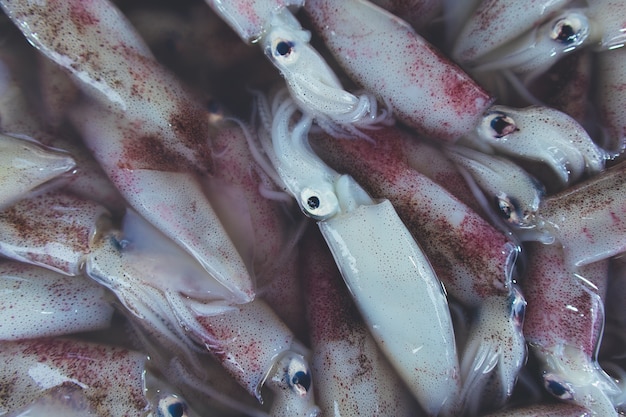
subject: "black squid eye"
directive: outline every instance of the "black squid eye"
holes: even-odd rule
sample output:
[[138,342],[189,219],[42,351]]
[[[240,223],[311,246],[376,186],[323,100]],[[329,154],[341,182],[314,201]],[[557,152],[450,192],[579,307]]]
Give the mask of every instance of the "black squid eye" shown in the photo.
[[553,24],[550,36],[553,40],[565,45],[577,45],[586,39],[588,32],[588,22],[585,16],[579,13],[574,12],[565,16],[566,17],[558,18]]
[[319,197],[315,196],[310,196],[307,200],[307,205],[311,210],[315,210],[320,207],[320,202]]
[[493,113],[487,116],[487,120],[492,131],[494,138],[501,138],[519,130],[516,125],[514,120],[509,116],[503,113],[496,112],[498,113]]
[[175,395],[169,395],[161,399],[158,404],[156,415],[158,417],[187,417],[187,408],[185,402],[180,398]]
[[294,47],[294,43],[293,42],[281,40],[276,45],[275,50],[276,54],[280,56],[285,57],[289,56],[292,52]]
[[549,374],[544,377],[544,386],[549,393],[555,397],[562,400],[573,400],[574,396],[572,391],[568,384],[561,382],[555,375]]
[[312,381],[310,373],[308,369],[302,361],[296,360],[291,361],[287,369],[287,380],[290,388],[299,394],[303,396],[307,394],[310,390]]

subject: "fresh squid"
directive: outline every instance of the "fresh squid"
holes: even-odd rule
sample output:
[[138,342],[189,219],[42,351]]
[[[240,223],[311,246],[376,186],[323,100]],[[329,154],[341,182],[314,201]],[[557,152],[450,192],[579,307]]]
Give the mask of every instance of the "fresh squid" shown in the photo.
[[483,116],[477,128],[463,138],[462,143],[492,153],[500,153],[511,157],[544,163],[553,171],[555,181],[560,183],[561,188],[574,183],[586,173],[592,175],[601,171],[604,167],[606,153],[596,145],[582,126],[572,118],[557,110],[534,106],[516,110],[505,106],[492,106]]
[[0,414],[9,416],[44,415],[56,417],[76,417],[90,415],[102,417],[146,416],[157,417],[191,417],[197,415],[171,386],[159,379],[147,369],[150,360],[144,354],[123,348],[67,339],[34,339],[22,341],[0,343],[0,355],[3,365],[0,371],[0,386],[10,394],[0,398]]
[[524,299],[512,283],[513,266],[518,252],[517,245],[441,187],[410,167],[407,161],[404,143],[414,139],[397,129],[388,128],[371,133],[377,144],[360,141],[339,141],[326,137],[316,137],[312,142],[318,154],[334,168],[354,176],[377,198],[388,198],[413,235],[422,243],[426,254],[448,294],[467,307],[475,310],[476,317],[462,355],[461,377],[464,387],[460,397],[461,406],[471,410],[481,401],[481,394],[492,375],[498,382],[498,396],[490,399],[492,403],[504,401],[511,393],[519,370],[525,359],[526,349],[521,329],[524,307]]
[[[0,3],[4,10],[32,44],[47,57],[66,69],[83,92],[88,96],[72,114],[74,124],[108,175],[126,199],[134,208],[187,250],[207,269],[207,273],[222,282],[243,303],[254,298],[254,284],[244,264],[202,190],[199,178],[211,171],[210,129],[206,113],[180,84],[156,62],[143,42],[116,8],[106,0],[86,2],[81,1],[40,3],[7,1]],[[84,54],[87,43],[97,54]]]
[[[352,78],[365,89],[376,93],[380,101],[388,103],[396,117],[422,135],[451,143],[466,135],[477,140],[469,142],[480,149],[495,149],[520,158],[539,160],[548,164],[565,184],[574,180],[586,169],[596,172],[604,166],[604,155],[578,123],[562,112],[544,107],[521,109],[492,105],[494,99],[465,73],[422,38],[406,23],[382,9],[365,1],[353,0],[338,2],[330,0],[306,1],[305,9],[333,55]],[[389,65],[396,69],[391,76],[386,72]],[[553,149],[564,148],[563,152],[555,155]]]
[[467,179],[470,184],[475,183],[487,197],[488,213],[497,213],[490,218],[502,219],[506,222],[521,223],[529,220],[530,216],[537,212],[541,200],[545,193],[544,187],[535,179],[513,162],[505,158],[480,152],[472,149],[457,145],[446,148],[446,154],[460,167],[468,173]]
[[316,122],[328,131],[358,134],[358,127],[367,127],[373,124],[387,120],[389,115],[385,110],[379,114],[376,98],[370,94],[354,95],[344,90],[337,76],[321,55],[309,44],[311,33],[303,29],[290,10],[303,6],[304,0],[256,0],[252,1],[240,0],[234,1],[206,0],[207,4],[213,8],[238,34],[247,43],[258,43],[266,55],[284,77],[292,97],[304,113],[315,118]]
[[622,1],[610,0],[598,0],[588,1],[588,6],[578,8],[570,7],[571,0],[516,2],[508,2],[500,0],[486,0],[481,3],[460,33],[452,56],[463,63],[500,68],[517,68],[524,73],[533,70],[545,70],[564,54],[582,46],[590,45],[597,50],[609,50],[622,47],[626,41],[624,21],[622,17],[626,9]]
[[302,244],[304,251],[307,255],[302,266],[305,290],[308,295],[307,309],[312,349],[312,361],[311,365],[316,384],[315,388],[317,401],[323,415],[328,417],[387,416],[405,417],[422,415],[417,412],[419,407],[378,347],[368,330],[346,288],[339,271],[321,236],[316,230],[311,229]]
[[321,231],[372,335],[402,378],[428,414],[435,415],[453,407],[460,389],[459,370],[450,315],[444,291],[430,264],[388,200],[374,201],[349,175],[340,175],[325,164],[310,149],[307,139],[313,118],[305,114],[292,126],[292,118],[299,115],[297,105],[284,89],[272,97],[271,104],[260,99],[260,115],[263,124],[259,135],[262,147],[281,180],[281,187],[293,196],[304,213],[317,221]]
[[[158,337],[159,343],[185,360],[189,367],[197,365],[199,361],[196,356],[200,350],[212,354],[252,394],[261,399],[260,390],[263,385],[270,387],[274,393],[272,416],[313,416],[316,412],[312,391],[312,383],[305,356],[306,352],[285,324],[260,300],[238,306],[236,296],[215,279],[207,279],[205,270],[196,260],[131,210],[124,215],[119,230],[106,210],[97,204],[60,191],[25,201],[0,214],[4,222],[0,247],[4,255],[71,275],[84,273],[113,292],[133,319]],[[32,234],[33,229],[39,229],[42,235]]]
[[545,389],[556,398],[588,408],[596,416],[618,416],[612,398],[620,394],[620,389],[615,383],[599,366],[596,359],[597,350],[604,323],[604,310],[601,295],[602,289],[606,284],[608,261],[602,261],[579,268],[573,267],[566,262],[562,248],[558,244],[548,245],[534,243],[528,246],[528,269],[522,283],[528,302],[524,333],[533,351],[541,363],[541,374]]
[[518,90],[524,91],[528,85],[565,55],[585,47],[599,53],[593,54],[599,63],[595,69],[598,87],[596,91],[599,121],[603,131],[597,140],[614,157],[626,147],[626,139],[621,118],[620,104],[624,101],[624,94],[619,87],[624,81],[624,54],[621,50],[626,42],[626,25],[623,18],[626,6],[622,1],[608,0],[587,1],[585,5],[577,7],[569,0],[550,1],[508,2],[497,0],[490,0],[482,2],[466,25],[458,38],[453,57],[478,77],[482,73],[492,74],[496,70],[502,71]]

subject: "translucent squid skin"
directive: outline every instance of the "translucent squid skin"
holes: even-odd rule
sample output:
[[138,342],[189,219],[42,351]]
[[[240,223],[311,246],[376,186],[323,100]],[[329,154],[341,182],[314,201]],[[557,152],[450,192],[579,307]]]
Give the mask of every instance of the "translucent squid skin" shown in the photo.
[[156,417],[191,417],[196,416],[181,397],[155,378],[150,378],[150,387],[146,381],[146,366],[149,358],[141,353],[127,349],[68,339],[32,339],[23,341],[0,343],[0,354],[3,364],[0,374],[0,386],[11,391],[12,395],[4,396],[0,401],[0,412],[15,415],[38,415],[45,414],[54,417],[66,416],[75,417],[89,415],[101,417],[147,416]]
[[263,298],[283,321],[298,335],[305,333],[304,304],[298,273],[299,251],[294,242],[298,237],[298,228],[294,228],[295,219],[291,216],[294,207],[291,198],[285,194],[274,192],[274,184],[253,158],[246,136],[249,128],[224,120],[213,137],[215,175],[205,179],[204,186],[216,212],[249,270],[254,271],[257,296]]
[[0,253],[7,258],[48,268],[64,275],[75,276],[82,273],[80,268],[83,256],[88,253],[95,237],[98,220],[108,212],[105,208],[94,202],[82,199],[70,193],[58,191],[51,192],[34,198],[22,200],[0,213]]
[[444,3],[440,0],[375,0],[371,2],[381,7],[406,21],[418,31],[423,27],[427,27],[441,10]]
[[600,367],[596,360],[597,349],[604,323],[604,313],[603,302],[597,288],[606,285],[608,261],[602,261],[579,269],[573,268],[564,261],[562,248],[558,245],[545,245],[534,243],[529,249],[529,263],[527,273],[522,281],[525,293],[529,300],[524,327],[524,333],[532,349],[540,359],[544,386],[549,393],[559,399],[586,407],[596,415],[607,416],[618,416],[611,398],[619,394],[620,390],[615,383]]
[[198,317],[198,321],[205,330],[207,338],[200,337],[200,341],[218,360],[231,375],[254,396],[261,400],[261,389],[264,385],[276,394],[270,414],[277,417],[287,417],[291,416],[314,417],[320,413],[315,403],[313,377],[308,364],[308,351],[295,339],[293,334],[280,320],[266,303],[259,299],[236,307],[219,315],[207,315]]
[[311,229],[302,243],[303,252],[307,254],[302,265],[305,289],[308,295],[307,302],[307,314],[310,331],[312,355],[311,365],[316,384],[315,388],[317,401],[323,416],[333,417],[384,416],[392,416],[404,417],[421,415],[418,405],[380,350],[371,335],[347,289],[332,256],[318,231]]
[[[132,206],[197,258],[210,274],[216,277],[244,302],[254,298],[254,286],[248,271],[202,190],[198,177],[211,171],[210,132],[206,113],[185,88],[157,63],[146,46],[118,10],[105,0],[89,2],[75,1],[68,2],[52,1],[41,5],[37,2],[2,2],[2,7],[29,40],[45,55],[67,70],[82,91],[89,97],[73,115],[73,123],[109,177]],[[99,54],[84,54],[85,45],[91,45]]]
[[304,0],[256,0],[252,1],[246,0],[236,0],[232,1],[224,0],[206,0],[207,4],[220,15],[243,40],[248,43],[257,42],[266,32],[273,15],[288,7],[299,8],[304,4]]
[[[380,101],[389,105],[395,117],[429,137],[450,142],[471,130],[478,122],[482,114],[492,103],[493,99],[464,72],[423,39],[405,22],[369,2],[353,0],[345,1],[314,0],[305,2],[305,10],[325,43],[341,66],[361,87],[376,94]],[[387,70],[391,66],[395,67],[394,73],[390,75]]]
[[478,309],[478,318],[462,357],[462,383],[467,383],[466,397],[461,396],[463,406],[470,406],[485,380],[477,376],[490,373],[479,369],[495,369],[488,362],[472,363],[476,358],[494,360],[504,392],[502,397],[510,396],[517,373],[524,361],[526,351],[521,329],[524,302],[520,293],[513,288],[511,276],[518,251],[518,246],[442,188],[414,170],[407,164],[402,141],[411,139],[397,134],[394,128],[371,131],[375,144],[363,141],[339,141],[319,136],[312,139],[313,146],[322,158],[334,168],[352,175],[376,198],[389,198],[409,230],[423,245],[424,251],[440,279],[445,285],[447,293],[468,307]]
[[22,198],[27,197],[32,190],[53,179],[72,170],[76,164],[72,157],[68,154],[52,149],[43,146],[33,140],[21,139],[0,133],[0,193],[2,197],[0,201],[0,209],[8,207]]
[[536,226],[537,233],[547,235],[543,238],[553,239],[564,247],[564,254],[567,264],[571,266],[581,266],[614,256],[626,250],[626,223],[623,218],[626,213],[626,164],[621,163],[600,174],[554,195],[547,197],[541,202],[536,215],[531,217],[528,226]]
[[105,329],[110,326],[113,313],[112,302],[105,289],[83,276],[69,277],[47,269],[19,262],[3,260],[0,264],[0,324],[0,340],[6,341],[55,336]]
[[[455,59],[461,62],[472,62],[489,51],[495,49],[518,36],[532,26],[539,19],[545,18],[569,3],[572,0],[560,0],[550,1],[542,0],[520,1],[484,0],[480,4],[460,33],[452,55]],[[502,30],[505,26],[507,30]]]

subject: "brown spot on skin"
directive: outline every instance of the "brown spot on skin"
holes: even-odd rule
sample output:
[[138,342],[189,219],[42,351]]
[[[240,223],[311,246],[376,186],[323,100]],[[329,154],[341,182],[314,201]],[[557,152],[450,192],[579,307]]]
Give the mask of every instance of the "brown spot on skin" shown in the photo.
[[155,136],[146,136],[125,140],[124,145],[123,161],[129,161],[123,164],[121,162],[117,165],[123,169],[153,169],[161,171],[175,172],[188,171],[190,163],[186,158],[178,153],[167,148],[159,138]]
[[201,171],[213,172],[213,164],[212,153],[210,145],[210,131],[208,121],[208,113],[194,106],[183,103],[180,103],[178,111],[172,114],[169,120],[170,125],[182,142],[188,147],[194,151],[197,162]]

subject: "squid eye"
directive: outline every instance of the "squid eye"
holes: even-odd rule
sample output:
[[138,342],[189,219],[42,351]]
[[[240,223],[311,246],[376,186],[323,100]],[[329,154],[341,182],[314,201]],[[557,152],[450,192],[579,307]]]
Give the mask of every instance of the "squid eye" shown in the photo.
[[553,25],[550,34],[551,39],[565,45],[579,45],[586,39],[589,31],[588,22],[585,16],[579,13],[572,13],[556,20]]
[[557,398],[561,400],[571,400],[575,397],[572,389],[570,385],[561,381],[556,375],[550,374],[544,375],[544,386],[549,393]]
[[301,206],[304,213],[308,216],[316,220],[325,220],[337,213],[338,209],[338,202],[335,194],[327,190],[326,192],[309,188],[305,188],[301,193],[300,198]]
[[504,113],[499,112],[495,112],[489,114],[485,116],[482,124],[483,128],[487,128],[488,136],[493,138],[498,139],[502,138],[514,132],[519,130],[516,125],[514,120],[509,116]]
[[297,55],[295,47],[296,45],[294,41],[287,40],[282,38],[275,38],[272,43],[272,55],[275,59],[285,63],[293,63],[297,59]]
[[306,364],[301,361],[297,360],[292,360],[289,364],[287,370],[287,381],[290,388],[301,396],[305,396],[310,390],[312,381],[310,373]]
[[187,407],[185,402],[181,399],[175,395],[169,395],[159,400],[156,415],[158,417],[187,417]]
[[293,50],[294,45],[292,42],[284,41],[280,40],[276,45],[275,52],[279,55],[284,57],[290,55]]
[[495,198],[498,211],[499,211],[506,222],[513,225],[518,225],[518,226],[523,224],[523,217],[521,213],[520,206],[519,202],[514,198],[503,194],[499,195]]

